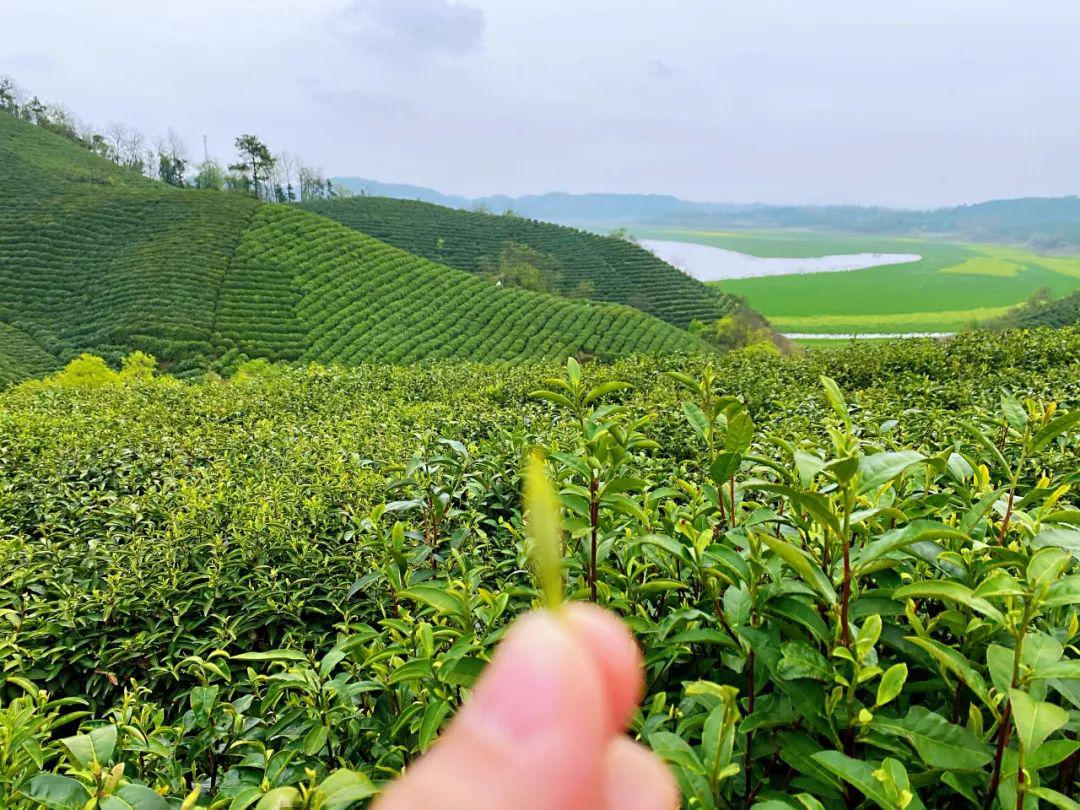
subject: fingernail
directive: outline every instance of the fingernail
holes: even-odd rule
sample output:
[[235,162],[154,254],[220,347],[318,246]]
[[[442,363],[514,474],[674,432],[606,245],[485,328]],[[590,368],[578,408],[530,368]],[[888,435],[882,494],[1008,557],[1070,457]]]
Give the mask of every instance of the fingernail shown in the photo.
[[539,613],[525,619],[507,635],[464,710],[462,718],[514,743],[525,742],[557,727],[564,702],[569,656],[574,654],[572,636],[550,615]]

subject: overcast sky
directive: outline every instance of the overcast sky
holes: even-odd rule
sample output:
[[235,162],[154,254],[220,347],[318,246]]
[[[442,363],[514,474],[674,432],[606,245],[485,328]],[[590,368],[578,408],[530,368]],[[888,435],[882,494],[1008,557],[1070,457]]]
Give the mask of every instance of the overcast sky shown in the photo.
[[66,102],[80,117],[102,126],[120,120],[154,134],[174,125],[198,157],[206,133],[211,155],[232,160],[231,139],[242,132],[255,132],[275,149],[297,152],[329,173],[419,184],[461,194],[607,191],[668,193],[700,201],[870,203],[922,207],[1012,196],[1080,193],[1080,2],[1073,0],[183,0],[0,0],[0,69],[46,100]]

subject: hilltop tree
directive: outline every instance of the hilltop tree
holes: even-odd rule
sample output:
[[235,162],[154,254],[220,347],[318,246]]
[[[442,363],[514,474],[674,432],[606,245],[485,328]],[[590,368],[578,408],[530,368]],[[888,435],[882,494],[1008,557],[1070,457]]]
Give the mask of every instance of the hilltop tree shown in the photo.
[[254,135],[246,134],[235,139],[235,145],[240,157],[240,161],[230,165],[229,169],[237,173],[247,181],[256,197],[262,197],[260,181],[268,178],[275,164],[276,160],[265,143]]
[[120,123],[111,123],[103,133],[103,139],[108,143],[109,156],[113,161],[119,163],[121,154],[127,137],[127,127]]
[[17,115],[24,101],[25,96],[22,90],[10,76],[0,76],[0,108]]
[[156,151],[158,175],[160,180],[171,185],[181,187],[186,184],[185,175],[189,160],[186,144],[177,132],[170,127],[165,137],[159,138]]
[[143,172],[149,167],[146,158],[146,138],[140,131],[121,123],[112,123],[103,134],[103,140],[107,143],[111,159],[116,163]]
[[216,160],[210,158],[197,165],[197,173],[193,181],[196,188],[220,191],[224,189],[226,183],[225,172]]
[[40,125],[47,120],[47,106],[37,96],[33,96],[29,101],[22,105],[20,112],[22,118],[35,124]]
[[327,182],[320,169],[299,162],[298,173],[300,189],[300,201],[306,201],[324,199],[328,198]]
[[147,152],[146,145],[146,139],[142,132],[130,127],[126,140],[123,145],[123,150],[118,157],[121,165],[131,168],[141,173],[146,171],[148,165],[145,157]]
[[477,264],[481,275],[500,286],[508,285],[536,291],[555,293],[562,283],[562,272],[560,264],[554,257],[536,250],[528,245],[508,240],[503,246],[497,259],[485,256],[479,258]]
[[282,152],[276,156],[277,166],[281,174],[281,185],[283,186],[285,199],[289,202],[293,202],[297,199],[296,187],[293,181],[296,175],[299,162],[298,158],[290,153],[286,152]]
[[82,141],[90,151],[103,158],[110,160],[112,159],[112,153],[111,148],[105,136],[100,133],[89,130],[82,136]]

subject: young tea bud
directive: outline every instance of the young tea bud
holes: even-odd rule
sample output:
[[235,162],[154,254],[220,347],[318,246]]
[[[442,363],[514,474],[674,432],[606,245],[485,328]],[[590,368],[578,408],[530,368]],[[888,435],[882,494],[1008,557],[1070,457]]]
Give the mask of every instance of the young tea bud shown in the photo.
[[529,543],[529,551],[536,574],[539,580],[546,607],[554,609],[561,604],[563,596],[561,535],[561,522],[558,500],[547,473],[545,462],[538,452],[533,452],[528,460],[525,475],[524,499],[526,512],[526,532]]

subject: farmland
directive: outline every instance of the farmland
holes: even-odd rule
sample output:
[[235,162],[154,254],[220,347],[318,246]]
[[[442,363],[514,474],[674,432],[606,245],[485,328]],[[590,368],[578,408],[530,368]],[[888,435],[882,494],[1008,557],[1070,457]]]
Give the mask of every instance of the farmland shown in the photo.
[[[142,808],[299,806],[301,789],[334,807],[356,807],[429,746],[477,677],[511,619],[539,603],[521,519],[519,465],[530,448],[542,448],[562,499],[565,595],[598,602],[623,617],[644,649],[648,689],[630,731],[670,763],[685,797],[697,807],[827,806],[937,807],[990,796],[1011,810],[1019,790],[1056,799],[1074,790],[1077,758],[1072,719],[1080,708],[1076,574],[1080,331],[1067,329],[874,346],[789,358],[738,351],[724,358],[628,359],[611,365],[507,364],[362,365],[352,369],[250,367],[231,381],[133,377],[88,384],[30,382],[0,395],[0,634],[6,681],[0,687],[0,804],[7,808],[82,807],[92,788]],[[123,779],[94,788],[94,773],[123,764]],[[1030,733],[1033,712],[1047,718]]]
[[782,332],[878,332],[955,331],[969,327],[973,322],[998,317],[1042,288],[1058,298],[1080,288],[1080,257],[1041,256],[1010,247],[985,244],[961,244],[918,239],[787,231],[707,232],[671,229],[634,230],[639,237],[697,242],[764,257],[806,257],[858,253],[908,253],[922,256],[918,262],[852,271],[730,280],[714,283],[720,290],[744,296]]

